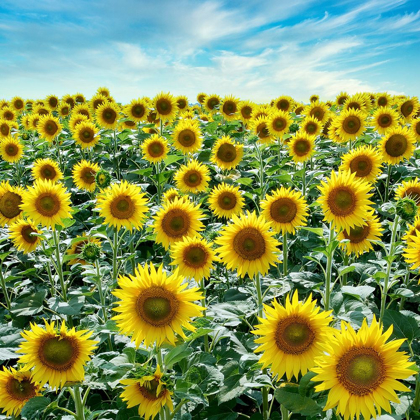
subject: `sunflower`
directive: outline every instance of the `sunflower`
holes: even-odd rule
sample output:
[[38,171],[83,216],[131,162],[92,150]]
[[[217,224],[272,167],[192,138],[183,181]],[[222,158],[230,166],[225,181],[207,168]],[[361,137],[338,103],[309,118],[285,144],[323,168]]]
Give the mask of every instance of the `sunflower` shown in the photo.
[[38,236],[32,234],[34,233],[39,234],[43,233],[37,229],[36,224],[30,219],[25,220],[23,219],[19,219],[13,223],[9,227],[9,237],[17,249],[21,251],[25,254],[29,253],[34,251],[41,242],[43,240]]
[[379,107],[374,113],[372,117],[374,126],[378,133],[382,135],[386,133],[389,130],[397,129],[399,116],[397,112],[393,109],[389,107]]
[[63,102],[62,101],[59,105],[58,109],[58,113],[60,117],[65,118],[69,115],[70,115],[71,110],[71,106],[67,103]]
[[76,164],[73,168],[72,174],[73,176],[73,181],[78,188],[92,192],[95,190],[96,186],[95,177],[97,173],[100,169],[99,165],[83,160]]
[[324,214],[324,219],[338,229],[343,229],[348,230],[353,227],[367,224],[363,221],[368,218],[372,202],[368,199],[373,195],[368,193],[372,185],[362,179],[356,178],[356,174],[349,171],[339,171],[337,175],[333,170],[330,179],[326,181],[321,181],[322,186],[318,187],[321,193],[321,196],[318,200]]
[[201,121],[208,122],[212,122],[213,120],[212,116],[208,114],[199,114],[199,118]]
[[249,121],[253,118],[253,114],[256,107],[256,106],[253,102],[249,101],[241,101],[238,105],[239,120],[240,119],[241,119],[243,123],[247,123]]
[[32,380],[32,373],[26,368],[22,368],[17,370],[3,366],[3,371],[0,371],[0,407],[7,416],[13,416],[13,418],[17,418],[25,404],[32,398],[41,395],[41,388],[40,384]]
[[311,95],[310,98],[309,97],[311,103],[314,102],[318,102],[320,98],[319,97],[318,95],[314,94],[315,95]]
[[72,111],[72,116],[78,115],[82,115],[86,117],[88,118],[86,119],[90,119],[92,118],[92,114],[91,109],[90,109],[88,104],[83,103],[83,104],[76,104]]
[[[417,141],[417,142],[420,141],[420,118],[415,118],[417,119],[413,119],[411,123],[411,127],[410,129]],[[1,132],[1,121],[0,123],[0,130]],[[0,137],[1,137],[1,133],[0,132]]]
[[[30,120],[30,114],[25,114],[27,115],[22,116],[21,121],[21,123],[24,129],[29,130],[31,129]],[[0,140],[2,136],[1,131],[2,123],[0,120]],[[16,130],[17,132],[17,129]]]
[[19,127],[17,123],[13,121],[9,121],[0,119],[0,139],[6,138],[10,136],[12,134],[12,130],[18,131]]
[[266,104],[261,104],[263,105],[257,105],[254,111],[253,116],[253,120],[255,120],[259,118],[260,117],[269,117],[273,112],[273,108]]
[[221,99],[219,95],[213,94],[211,95],[206,95],[205,99],[204,100],[204,106],[207,111],[212,113],[217,111],[221,102]]
[[289,96],[287,96],[283,95],[274,100],[273,106],[279,110],[287,113],[290,112],[294,104],[294,100]]
[[8,107],[5,107],[0,110],[0,118],[9,121],[14,121],[16,120],[17,112],[12,109]]
[[354,140],[358,137],[364,132],[365,128],[365,121],[366,115],[362,111],[353,109],[349,109],[347,110],[343,110],[339,115],[335,117],[331,125],[336,128],[338,136],[342,138],[343,142],[350,140]]
[[241,216],[232,215],[232,219],[227,226],[224,226],[220,237],[214,240],[219,246],[217,251],[221,261],[226,265],[229,270],[237,269],[238,276],[243,277],[247,274],[251,277],[259,273],[263,275],[268,273],[270,265],[274,265],[279,262],[277,246],[280,244],[274,237],[274,232],[270,230],[271,225],[262,216],[258,216],[253,212],[247,212],[240,215]]
[[99,94],[97,94],[93,96],[89,102],[89,105],[93,112],[95,113],[96,111],[99,107],[100,106],[104,104],[108,101],[108,98],[106,96]]
[[52,227],[53,230],[56,225],[63,225],[63,219],[68,218],[72,218],[71,211],[70,193],[67,193],[64,187],[60,184],[54,183],[49,180],[42,180],[40,179],[23,194],[23,202],[20,207],[35,223],[40,224],[46,227]]
[[28,369],[34,368],[32,372],[33,376],[33,380],[39,382],[43,385],[47,383],[54,389],[64,386],[68,382],[80,382],[84,380],[84,366],[90,359],[90,357],[98,342],[90,339],[92,332],[87,330],[81,330],[76,332],[75,328],[68,330],[63,320],[59,331],[55,329],[55,322],[48,323],[44,318],[45,325],[45,329],[31,323],[31,331],[24,331],[21,334],[25,341],[21,343],[17,352],[24,354],[19,358],[19,363],[25,363]]
[[94,123],[87,121],[82,121],[77,125],[72,133],[75,141],[82,149],[91,148],[95,146],[99,141],[99,137],[98,133],[99,131]]
[[167,202],[163,206],[157,213],[154,218],[154,222],[153,227],[156,234],[156,242],[161,243],[167,250],[171,244],[183,239],[184,237],[194,235],[199,231],[203,230],[204,226],[200,220],[204,216],[199,206],[195,206],[190,202],[182,198],[174,198],[172,202]]
[[241,213],[243,209],[245,202],[238,187],[231,186],[225,183],[221,183],[213,188],[209,195],[208,200],[209,207],[212,212],[219,218],[223,218],[230,219],[233,215],[237,215]]
[[406,181],[402,181],[402,185],[401,185],[397,188],[395,193],[396,197],[396,199],[401,199],[405,197],[408,197],[412,199],[416,202],[419,207],[420,205],[420,182],[418,178],[417,178]]
[[329,325],[333,319],[330,311],[321,311],[316,305],[316,301],[312,300],[311,294],[305,302],[299,302],[297,290],[292,298],[286,297],[286,304],[284,308],[275,298],[272,306],[264,305],[265,318],[257,318],[260,322],[251,333],[261,336],[254,341],[260,345],[254,352],[263,352],[259,362],[263,364],[263,369],[271,366],[271,371],[279,380],[286,374],[288,382],[294,376],[297,380],[300,374],[305,375],[309,369],[315,366],[314,358],[323,354],[325,344],[330,338],[332,334],[332,329]]
[[160,94],[156,95],[153,100],[153,104],[155,111],[157,115],[163,122],[168,121],[172,121],[176,116],[178,108],[177,103],[173,95],[169,93],[165,93],[161,92]]
[[71,247],[67,251],[67,255],[77,255],[77,257],[68,261],[67,264],[71,265],[80,264],[84,265],[88,262],[83,259],[82,254],[84,248],[86,244],[94,244],[101,247],[101,243],[98,239],[93,237],[89,237],[84,234],[82,236],[78,236],[71,241]]
[[0,226],[10,225],[15,221],[21,218],[22,214],[21,215],[22,211],[20,207],[22,203],[22,199],[24,192],[23,188],[10,185],[8,181],[4,182],[4,181],[0,183]]
[[130,130],[137,130],[137,123],[131,120],[129,120],[125,119],[125,120],[119,122],[117,129],[117,131]]
[[297,227],[306,225],[307,208],[307,204],[305,199],[299,191],[294,191],[290,188],[281,187],[268,196],[261,202],[262,215],[267,221],[271,223],[275,230],[283,233],[287,232],[293,234]]
[[73,97],[69,94],[65,94],[61,99],[62,103],[65,103],[69,105],[71,109],[75,106],[75,101]]
[[337,238],[339,241],[348,240],[348,242],[339,244],[342,249],[349,255],[353,253],[358,256],[373,249],[372,241],[380,240],[383,230],[378,217],[371,214],[365,221],[364,226],[355,226],[348,230],[344,230],[339,233]]
[[268,144],[273,142],[275,138],[271,135],[269,130],[270,120],[269,116],[259,116],[258,118],[254,118],[252,122],[251,129],[254,134],[258,136],[258,140],[260,144]]
[[360,111],[364,113],[367,111],[367,107],[366,98],[365,96],[359,93],[350,97],[344,102],[343,107],[343,111],[353,110],[354,111]]
[[238,109],[239,99],[233,96],[234,95],[229,95],[224,97],[221,103],[220,110],[220,111],[224,118],[228,121],[232,121],[238,118]]
[[420,216],[416,216],[414,219],[413,224],[407,226],[407,230],[405,234],[405,235],[401,238],[407,242],[409,242],[413,240],[413,235],[414,237],[418,234],[415,232],[420,232]]
[[380,416],[382,408],[391,414],[390,400],[399,404],[395,391],[411,392],[397,379],[405,379],[414,373],[411,368],[414,364],[408,360],[406,353],[397,351],[404,340],[396,340],[386,343],[393,331],[393,325],[385,332],[374,316],[369,328],[365,318],[359,331],[355,332],[349,323],[342,321],[341,326],[341,334],[337,334],[324,344],[324,353],[316,361],[319,366],[310,369],[317,374],[312,380],[321,383],[314,388],[316,392],[329,390],[328,398],[324,411],[337,406],[337,412],[347,420],[363,415],[365,419],[376,418],[376,409]]
[[124,180],[119,184],[113,184],[106,188],[97,198],[98,207],[101,217],[105,217],[105,223],[112,226],[118,230],[124,227],[131,231],[133,227],[139,230],[143,225],[146,218],[146,214],[148,210],[147,205],[147,200],[140,187],[128,183]]
[[376,96],[376,102],[378,107],[390,107],[392,104],[391,96],[387,93],[378,93]]
[[291,118],[288,112],[284,111],[278,111],[272,113],[269,117],[268,129],[270,133],[273,137],[281,138],[283,134],[287,133],[292,122]]
[[114,102],[106,101],[96,109],[95,116],[96,122],[103,128],[111,129],[112,130],[116,128],[118,124],[118,118],[120,111],[120,107]]
[[202,105],[204,104],[205,98],[207,95],[207,94],[203,92],[199,92],[201,93],[198,93],[196,99],[197,97],[197,102]]
[[315,138],[312,136],[304,132],[298,131],[289,141],[287,144],[290,156],[293,158],[294,162],[306,162],[312,157],[315,152]]
[[120,380],[121,384],[126,385],[123,392],[120,396],[123,401],[127,402],[127,407],[131,408],[139,404],[138,412],[139,416],[147,420],[155,418],[158,414],[161,408],[167,406],[171,412],[174,410],[171,398],[172,392],[166,388],[166,383],[161,380],[162,374],[158,364],[154,375],[147,376],[137,379],[126,379]]
[[164,192],[163,194],[162,201],[164,204],[172,202],[175,198],[182,198],[179,193],[175,188],[170,188],[170,189]]
[[412,118],[412,117],[416,115],[418,110],[419,110],[419,102],[417,98],[415,97],[409,98],[411,97],[407,97],[398,104],[398,109],[401,115],[405,122],[410,122]]
[[302,104],[298,103],[296,103],[294,107],[293,113],[294,111],[295,115],[299,115],[303,114],[304,108],[305,108]]
[[33,130],[37,130],[37,126],[41,115],[35,114],[29,116],[29,123],[30,127],[29,129]]
[[414,270],[420,266],[420,233],[416,230],[407,239],[407,245],[404,251],[403,255],[407,264],[413,264],[409,269]]
[[342,163],[339,169],[345,171],[351,170],[350,171],[356,174],[356,177],[361,178],[369,182],[374,183],[379,175],[382,171],[382,158],[378,149],[371,146],[363,145],[352,150],[342,156]]
[[80,123],[83,122],[88,121],[88,117],[87,117],[84,115],[76,113],[77,114],[72,113],[72,115],[68,123],[68,127],[69,126],[71,132],[75,131],[76,126]]
[[303,109],[303,114],[307,116],[307,118],[309,117],[313,118],[317,120],[322,124],[326,122],[328,119],[330,114],[329,107],[324,103],[318,101],[316,101],[307,106],[306,106],[304,110]]
[[39,119],[37,126],[37,130],[39,133],[41,138],[45,139],[49,142],[53,142],[54,139],[59,135],[62,130],[62,126],[57,118],[51,115],[42,115]]
[[[75,102],[79,104],[84,104],[86,101],[86,99],[84,95],[83,94],[78,92],[74,96]],[[75,106],[77,106],[76,104]]]
[[143,154],[144,159],[151,163],[158,163],[162,161],[166,158],[169,151],[169,147],[167,142],[165,138],[160,136],[157,134],[153,134],[152,136],[143,142],[140,146]]
[[155,343],[159,346],[166,341],[174,345],[176,341],[175,333],[186,339],[182,326],[190,331],[196,330],[190,323],[191,318],[200,316],[204,308],[193,302],[202,299],[202,295],[198,288],[187,289],[187,283],[182,284],[184,279],[177,270],[169,276],[164,272],[162,264],[157,271],[153,264],[149,263],[144,266],[138,265],[133,276],[119,276],[118,283],[120,288],[111,293],[121,300],[113,310],[120,313],[113,317],[122,334],[132,335],[132,341],[135,341],[137,348],[143,342],[147,347]]
[[197,235],[196,236],[186,237],[172,245],[170,249],[170,253],[172,261],[171,264],[175,266],[179,269],[179,273],[187,278],[194,278],[197,282],[210,276],[210,271],[213,267],[213,263],[215,260],[215,254],[210,244],[204,239]]
[[390,131],[389,130],[379,143],[379,147],[382,153],[382,158],[386,163],[395,165],[401,162],[405,157],[408,161],[413,154],[415,147],[415,138],[412,132],[406,127],[398,127]]
[[300,130],[301,131],[307,135],[316,137],[317,136],[321,133],[322,129],[322,125],[320,121],[317,118],[313,117],[305,117],[301,124],[302,124]]
[[174,180],[177,188],[184,193],[197,193],[205,191],[207,189],[208,183],[210,180],[209,171],[207,167],[201,163],[195,160],[191,160],[187,165],[182,165],[177,171],[174,176]]
[[21,97],[15,96],[11,101],[11,105],[12,109],[19,113],[23,111],[25,107],[25,102]]
[[189,101],[187,97],[183,95],[181,95],[176,97],[176,101],[178,109],[180,112],[184,112],[188,110],[189,106]]
[[58,166],[56,162],[49,158],[42,159],[37,159],[34,163],[32,169],[32,175],[36,181],[41,179],[44,180],[49,180],[53,182],[58,181],[63,178],[63,174]]
[[202,136],[200,130],[199,125],[197,121],[193,120],[186,119],[186,120],[179,121],[175,128],[172,136],[174,147],[184,153],[192,153],[197,152],[200,148],[202,144]]
[[234,141],[231,137],[227,136],[222,136],[215,144],[212,151],[211,161],[215,163],[219,168],[228,170],[234,168],[238,165],[241,160],[243,156],[243,145]]
[[[34,107],[32,113],[41,116],[46,115],[50,115],[50,109],[44,106],[44,104],[40,102],[38,102]],[[66,107],[68,108],[67,104]]]
[[133,99],[129,104],[124,107],[124,111],[129,118],[136,122],[141,122],[146,121],[149,110],[147,101],[141,98],[137,99]]
[[23,149],[24,149],[23,145],[16,136],[9,136],[0,141],[0,154],[3,160],[12,163],[18,162],[22,158],[23,154]]
[[345,92],[341,92],[337,95],[335,103],[339,106],[343,106],[346,101],[349,97],[349,94]]

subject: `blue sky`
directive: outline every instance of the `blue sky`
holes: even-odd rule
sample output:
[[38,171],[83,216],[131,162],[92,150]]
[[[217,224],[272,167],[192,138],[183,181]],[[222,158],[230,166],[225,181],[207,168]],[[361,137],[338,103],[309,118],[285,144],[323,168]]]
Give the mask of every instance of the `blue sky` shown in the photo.
[[420,2],[416,0],[371,0],[363,2],[352,0],[329,2],[302,0],[197,1],[193,0],[91,0],[54,1],[50,0],[0,0],[0,98],[9,99],[15,95],[37,99],[53,93],[59,95],[80,92],[91,98],[98,86],[107,86],[118,101],[125,102],[144,95],[153,97],[159,91],[169,91],[176,95],[185,94],[194,102],[198,92],[231,94],[263,103],[284,93],[304,102],[315,92],[324,100],[332,99],[342,90],[349,92],[372,91],[420,96]]

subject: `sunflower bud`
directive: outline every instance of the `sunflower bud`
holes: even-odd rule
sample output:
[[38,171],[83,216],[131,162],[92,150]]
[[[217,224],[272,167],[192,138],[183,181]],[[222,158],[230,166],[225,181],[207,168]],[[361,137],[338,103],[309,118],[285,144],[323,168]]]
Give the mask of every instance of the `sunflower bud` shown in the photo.
[[396,211],[397,215],[401,217],[403,220],[408,221],[412,221],[416,215],[418,210],[417,207],[416,203],[414,200],[407,197],[405,197],[397,201]]
[[86,261],[90,263],[93,263],[100,258],[101,250],[101,246],[98,244],[94,242],[88,242],[82,247],[81,254],[81,258]]
[[102,169],[96,173],[95,179],[97,186],[101,189],[103,189],[109,186],[111,182],[111,176],[109,172]]

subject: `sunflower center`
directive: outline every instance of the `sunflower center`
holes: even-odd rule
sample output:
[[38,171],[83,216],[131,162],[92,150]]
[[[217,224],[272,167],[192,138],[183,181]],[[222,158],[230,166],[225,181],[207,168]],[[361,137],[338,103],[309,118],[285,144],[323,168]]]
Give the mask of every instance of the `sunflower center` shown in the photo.
[[14,104],[14,105],[16,109],[20,109],[23,108],[23,102],[20,100],[16,100]]
[[29,225],[26,225],[22,227],[21,231],[21,235],[25,242],[32,244],[36,242],[38,238],[37,236],[32,235],[32,233],[36,233],[38,232]]
[[21,209],[19,207],[22,202],[22,199],[20,195],[10,191],[7,191],[0,199],[0,213],[5,217],[11,219],[17,216],[21,213]]
[[356,206],[356,197],[353,191],[348,187],[338,187],[330,192],[328,199],[328,204],[331,211],[334,215],[339,216],[344,216],[348,215],[352,213]]
[[98,99],[94,101],[93,105],[95,110],[99,108],[99,106],[101,106],[104,102],[104,100],[102,99]]
[[0,132],[5,136],[9,135],[10,129],[8,125],[8,124],[5,123],[0,126]]
[[14,114],[12,112],[8,111],[6,111],[3,115],[6,120],[13,120],[14,116]]
[[233,247],[236,253],[241,257],[246,260],[252,261],[258,259],[264,255],[266,248],[266,242],[263,236],[259,230],[250,226],[239,231],[235,236],[233,240]]
[[343,105],[347,98],[346,96],[342,96],[338,98],[337,102],[339,105]]
[[76,342],[68,337],[53,337],[47,339],[41,343],[38,353],[39,358],[43,364],[52,369],[63,371],[71,368],[78,357],[79,353],[79,349]]
[[360,110],[361,108],[360,104],[357,102],[350,102],[348,105],[348,109],[351,109]]
[[210,98],[207,103],[209,109],[213,110],[218,104],[219,106],[219,100],[216,98]]
[[320,107],[314,107],[310,112],[310,116],[312,116],[317,119],[320,120],[322,120],[325,114],[324,110]]
[[7,394],[11,396],[14,400],[25,401],[35,396],[36,393],[35,386],[29,379],[24,379],[20,381],[12,377],[8,381],[6,385]]
[[294,201],[289,198],[285,197],[286,198],[280,198],[273,202],[270,208],[270,214],[273,220],[279,223],[290,223],[295,217],[297,213],[297,207]]
[[69,107],[65,106],[66,107],[62,107],[61,110],[61,114],[65,116],[69,114]]
[[19,149],[16,144],[11,143],[6,146],[6,152],[8,156],[16,156],[18,154],[19,150]]
[[359,118],[355,116],[348,116],[343,122],[342,126],[344,131],[349,134],[356,134],[359,130],[361,126],[361,122]]
[[232,162],[236,159],[237,155],[235,146],[231,144],[227,143],[221,145],[217,151],[217,158],[222,161],[225,162]]
[[354,158],[350,163],[350,169],[352,173],[356,173],[357,178],[358,177],[364,177],[370,174],[372,170],[373,167],[371,159],[367,156],[365,156],[361,155]]
[[306,124],[305,128],[308,133],[311,134],[315,133],[316,132],[318,127],[316,123],[311,122],[307,124]]
[[130,121],[128,120],[124,122],[125,126],[130,127],[134,127],[136,125],[134,121]]
[[378,100],[378,105],[382,106],[386,106],[387,104],[387,99],[384,97],[380,97]]
[[58,213],[60,209],[60,201],[56,195],[51,193],[46,192],[41,194],[37,198],[35,202],[35,206],[38,212],[44,216],[51,217]]
[[48,121],[45,126],[45,131],[50,135],[54,135],[58,131],[58,127],[56,123],[53,121]]
[[182,146],[187,147],[189,147],[193,145],[196,141],[196,136],[194,132],[189,129],[185,129],[180,132],[178,136],[178,140]]
[[295,154],[299,156],[303,156],[307,155],[311,148],[311,145],[309,141],[305,139],[299,139],[295,142],[294,146],[294,150]]
[[44,179],[49,179],[51,180],[55,178],[57,174],[55,169],[52,165],[46,164],[41,168],[41,174]]
[[245,106],[241,109],[241,113],[242,115],[245,119],[249,119],[251,117],[252,111],[252,107],[248,106]]
[[148,147],[148,153],[154,158],[156,158],[162,156],[164,152],[164,148],[161,142],[157,141],[153,141],[155,142],[150,143]]
[[93,184],[95,181],[95,177],[96,173],[92,168],[86,167],[88,168],[84,168],[81,172],[80,177],[84,182],[88,184]]
[[56,107],[58,103],[58,99],[54,97],[52,98],[50,98],[49,101],[49,105],[54,108]]
[[112,124],[115,122],[117,115],[116,111],[112,109],[108,108],[103,113],[103,117],[106,122]]
[[184,250],[183,256],[183,260],[186,265],[192,268],[199,268],[203,267],[206,263],[208,258],[208,254],[206,250],[201,244],[195,244],[188,247]]
[[129,219],[135,212],[135,205],[133,201],[129,196],[123,195],[124,196],[119,196],[114,199],[111,203],[110,207],[110,211],[113,216],[118,219]]
[[145,114],[145,110],[144,106],[137,104],[139,105],[135,105],[132,109],[132,113],[135,117],[140,118]]
[[187,104],[185,100],[183,99],[181,99],[177,101],[178,106],[180,109],[184,109],[185,108]]
[[420,188],[418,187],[409,187],[404,193],[404,197],[408,197],[412,199],[418,204],[420,201]]
[[164,392],[164,390],[161,391],[159,395],[157,395],[157,391],[159,384],[159,382],[155,379],[153,379],[153,380],[145,382],[142,386],[139,384],[138,385],[139,390],[143,397],[150,401],[155,401],[159,399],[162,395]]
[[81,133],[80,140],[84,143],[91,143],[94,138],[94,132],[91,128],[87,127],[83,128],[83,129]]
[[282,320],[278,323],[275,335],[275,340],[278,348],[288,354],[302,354],[310,348],[315,338],[315,333],[305,319],[298,315],[293,315]]
[[281,99],[277,104],[278,109],[280,109],[286,111],[288,110],[290,105],[288,100],[285,99]]
[[162,221],[162,228],[166,235],[173,237],[182,237],[189,231],[190,221],[187,214],[183,210],[179,209],[172,209],[165,215]]
[[198,186],[201,182],[202,181],[202,177],[200,173],[198,171],[194,170],[190,170],[185,174],[184,179],[185,184],[190,187],[194,187]]
[[369,235],[370,229],[369,225],[368,224],[364,226],[356,226],[352,228],[350,228],[350,233],[346,230],[343,231],[343,236],[344,234],[345,239],[349,239],[352,244],[356,244],[364,241],[367,237]]
[[401,107],[401,113],[402,113],[404,117],[408,117],[413,111],[414,107],[412,102],[410,101],[406,101]]
[[224,210],[231,210],[236,206],[237,200],[235,194],[234,194],[230,192],[224,192],[218,196],[218,205]]
[[159,286],[152,286],[141,293],[138,297],[136,303],[136,310],[138,315],[147,323],[157,327],[165,326],[169,325],[173,318],[177,316],[179,303],[173,293]]
[[353,395],[362,396],[367,395],[379,387],[385,378],[386,371],[382,357],[373,348],[365,347],[353,347],[346,352],[340,359],[337,364],[336,370],[338,379],[342,386]]
[[156,103],[156,108],[159,113],[159,114],[166,115],[170,114],[172,110],[172,106],[170,102],[166,99],[164,98],[160,98]]
[[286,120],[282,117],[278,117],[274,119],[272,123],[273,128],[277,131],[279,131],[283,130],[286,126]]
[[380,126],[385,128],[390,126],[392,122],[392,120],[390,116],[385,114],[386,115],[382,115],[379,117],[379,121],[378,121]]
[[406,137],[400,134],[395,134],[391,136],[388,139],[385,144],[385,149],[388,155],[392,157],[398,157],[403,155],[407,149],[408,145],[408,143]]
[[236,113],[237,109],[236,103],[232,101],[226,101],[223,105],[223,112],[228,115],[232,115],[232,114]]
[[264,139],[269,137],[270,135],[269,131],[267,127],[266,123],[262,123],[257,126],[257,130],[256,130],[260,139]]

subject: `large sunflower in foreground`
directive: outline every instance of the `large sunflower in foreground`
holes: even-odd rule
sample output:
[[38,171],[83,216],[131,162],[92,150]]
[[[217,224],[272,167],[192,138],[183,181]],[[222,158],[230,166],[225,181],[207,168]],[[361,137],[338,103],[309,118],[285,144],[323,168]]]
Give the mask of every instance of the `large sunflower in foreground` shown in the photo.
[[198,122],[195,120],[191,120],[187,119],[179,121],[175,128],[172,136],[173,142],[174,147],[184,153],[184,154],[197,152],[200,148],[202,144],[202,137],[199,126]]
[[0,183],[0,226],[10,225],[15,221],[21,218],[22,214],[22,210],[20,207],[23,201],[24,189],[20,187],[15,186],[11,186],[8,181],[4,181]]
[[117,103],[113,102],[106,101],[106,102],[99,106],[96,110],[95,114],[95,118],[97,122],[101,127],[113,130],[117,127],[119,118],[120,108]]
[[307,161],[314,155],[315,151],[315,137],[299,130],[287,143],[289,154],[296,163],[300,162],[302,163]]
[[376,410],[380,416],[382,410],[391,413],[391,408],[389,401],[400,403],[395,391],[410,392],[408,388],[397,380],[404,379],[416,373],[410,368],[415,364],[409,361],[406,353],[397,351],[404,339],[387,342],[393,331],[392,325],[385,333],[374,316],[369,328],[365,318],[359,331],[355,332],[351,325],[343,321],[341,325],[341,334],[337,334],[324,344],[325,353],[316,360],[318,366],[310,369],[317,374],[312,380],[323,383],[316,386],[315,391],[328,391],[328,398],[324,411],[337,407],[337,412],[343,416],[345,420],[359,418],[361,413],[365,419],[377,418]]
[[32,234],[41,234],[42,232],[38,230],[35,223],[31,219],[23,220],[25,219],[20,219],[15,222],[9,226],[9,237],[17,249],[21,251],[26,254],[34,251],[41,242],[42,241],[41,237]]
[[241,160],[243,156],[243,145],[234,141],[231,137],[227,136],[223,136],[214,144],[212,151],[211,161],[215,163],[219,168],[228,170],[234,168],[238,165]]
[[254,352],[263,352],[259,362],[263,364],[263,369],[270,366],[273,375],[277,375],[278,381],[286,374],[288,382],[294,377],[298,380],[299,374],[305,375],[309,369],[315,366],[314,358],[323,354],[325,343],[331,338],[332,330],[329,325],[333,319],[330,311],[321,311],[310,295],[305,302],[298,301],[298,292],[296,290],[292,298],[286,297],[285,307],[273,299],[273,306],[264,305],[264,311],[266,318],[257,318],[260,322],[251,333],[261,336],[254,341],[260,345]]
[[145,376],[138,379],[126,379],[120,380],[121,384],[126,385],[122,394],[120,395],[121,399],[127,403],[127,407],[131,408],[139,404],[138,412],[139,416],[147,420],[155,418],[159,413],[160,409],[166,406],[168,407],[170,411],[173,411],[173,404],[171,398],[172,392],[166,388],[166,383],[162,381],[162,373],[159,365],[158,365],[153,375]]
[[64,321],[62,322],[61,327],[56,329],[54,321],[49,324],[45,319],[45,329],[31,323],[31,330],[22,332],[21,334],[25,341],[22,342],[17,352],[24,354],[19,358],[19,363],[25,363],[28,369],[33,368],[33,380],[39,382],[43,385],[47,383],[54,389],[64,386],[66,382],[80,382],[84,380],[84,366],[90,359],[90,357],[98,342],[90,339],[92,332],[87,330],[81,330],[76,332],[75,328],[67,329]]
[[174,119],[177,113],[178,109],[176,100],[171,93],[165,93],[161,92],[160,94],[156,95],[153,101],[154,108],[157,115],[163,122],[170,121]]
[[225,218],[230,219],[233,215],[237,215],[242,212],[245,202],[238,187],[224,183],[221,183],[213,188],[209,195],[208,199],[209,207],[216,216],[220,218]]
[[73,180],[75,184],[79,189],[83,189],[91,192],[95,190],[96,186],[95,178],[97,173],[100,169],[99,165],[85,160],[82,160],[73,167],[72,176],[73,174]]
[[342,141],[354,140],[358,137],[364,132],[365,128],[365,122],[366,116],[361,110],[357,109],[348,109],[342,111],[339,115],[334,118],[332,124],[337,130],[337,134],[344,140]]
[[23,150],[24,148],[22,144],[17,137],[13,136],[8,136],[0,141],[0,154],[3,160],[12,163],[18,162],[22,158],[23,154]]
[[339,169],[345,171],[349,170],[353,173],[355,173],[357,178],[361,178],[369,182],[374,183],[382,171],[382,159],[379,150],[369,145],[363,145],[350,151],[342,156],[342,163]]
[[237,269],[238,275],[243,277],[247,274],[251,277],[259,273],[263,275],[267,274],[270,265],[274,265],[279,262],[278,249],[279,243],[274,237],[274,232],[270,230],[271,225],[261,216],[256,216],[255,212],[249,213],[244,213],[240,216],[233,215],[231,220],[227,226],[224,226],[220,236],[214,242],[219,245],[217,251],[221,261],[226,265],[229,270]]
[[183,283],[184,277],[180,275],[177,270],[169,276],[164,272],[162,264],[157,270],[151,263],[144,266],[138,265],[133,276],[120,276],[118,280],[119,288],[112,293],[120,300],[115,304],[119,305],[113,310],[120,313],[113,318],[123,334],[132,336],[138,348],[143,341],[147,347],[155,343],[159,346],[166,341],[175,346],[176,338],[175,333],[186,339],[182,326],[190,331],[196,330],[190,323],[192,317],[200,316],[204,308],[194,303],[194,302],[202,299],[202,295],[198,288],[187,289],[188,283]]
[[400,163],[404,159],[409,159],[413,154],[415,147],[415,137],[411,131],[406,127],[400,127],[400,126],[392,130],[389,130],[379,143],[379,147],[382,153],[382,158],[386,163],[394,165]]
[[199,231],[203,230],[204,226],[200,219],[204,216],[199,206],[195,206],[190,202],[181,198],[174,198],[172,202],[167,202],[157,213],[154,218],[154,231],[156,234],[156,242],[161,243],[167,250],[171,244],[181,240],[185,237],[194,235]]
[[169,152],[169,148],[167,140],[163,137],[162,137],[157,134],[153,134],[152,136],[147,139],[142,143],[140,147],[142,151],[144,159],[151,163],[155,164],[160,162],[164,160],[167,156]]
[[37,159],[34,163],[32,169],[32,175],[36,181],[41,179],[42,180],[49,180],[55,182],[63,178],[63,175],[61,171],[56,162],[49,158],[45,158],[43,159]]
[[203,164],[195,160],[191,160],[187,165],[182,165],[174,175],[174,179],[176,186],[181,192],[186,193],[197,193],[205,191],[207,187],[210,180],[209,171],[207,167]]
[[72,217],[71,212],[71,206],[70,195],[61,184],[54,183],[49,180],[38,180],[34,185],[24,192],[21,208],[35,223],[44,225],[42,226],[55,228],[55,225],[63,225],[63,219]]
[[172,260],[173,260],[171,264],[179,268],[180,274],[188,278],[193,278],[197,281],[210,276],[210,271],[213,267],[213,263],[215,259],[215,254],[210,244],[204,239],[197,236],[192,237],[184,237],[182,241],[177,242],[171,246],[170,252]]
[[356,178],[356,174],[349,171],[339,171],[338,174],[333,171],[330,178],[326,182],[322,180],[319,189],[322,195],[318,200],[324,214],[324,219],[338,229],[343,229],[348,230],[356,226],[364,225],[369,213],[372,209],[369,205],[373,203],[368,199],[373,195],[368,193],[371,188],[370,184],[360,178]]
[[399,117],[398,113],[393,109],[389,107],[379,107],[374,113],[372,117],[374,127],[378,132],[379,134],[383,135],[389,130],[395,129],[398,125],[398,121]]
[[8,416],[18,417],[25,404],[32,398],[41,395],[41,385],[31,379],[32,374],[26,367],[16,371],[13,367],[9,368],[3,366],[3,370],[0,373],[0,407],[4,413]]
[[97,200],[100,216],[105,218],[105,223],[112,226],[118,230],[124,227],[130,231],[134,228],[138,229],[142,227],[146,218],[146,214],[148,210],[147,205],[147,200],[140,187],[129,183],[124,180],[119,184],[115,184],[111,185],[101,192],[97,198]]
[[355,226],[348,230],[344,230],[339,233],[337,239],[338,241],[348,240],[348,242],[342,243],[339,244],[341,248],[345,250],[348,255],[353,253],[358,256],[373,249],[373,245],[371,241],[375,241],[380,240],[383,230],[380,221],[377,216],[370,215],[365,221],[363,226]]
[[72,133],[75,141],[82,149],[91,148],[95,146],[99,141],[99,137],[98,133],[99,131],[94,123],[90,121],[83,121],[76,125],[74,130]]
[[284,233],[285,232],[294,233],[297,227],[306,225],[307,208],[307,204],[305,199],[299,191],[294,191],[290,188],[281,187],[265,198],[261,204],[262,214],[267,221],[271,222],[276,231]]
[[37,130],[41,138],[43,138],[49,142],[52,142],[60,133],[62,129],[62,126],[58,118],[49,114],[47,115],[42,115],[39,119],[37,126]]

